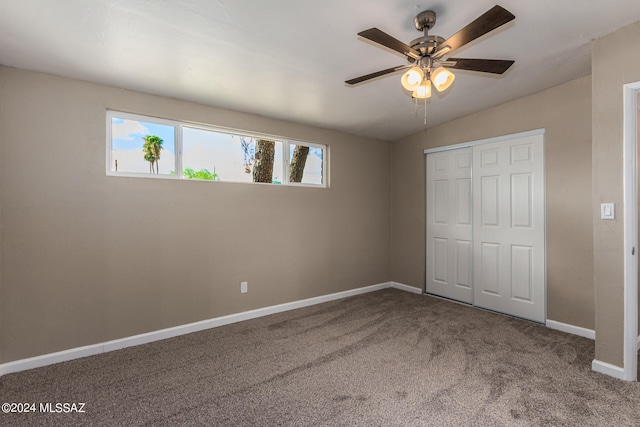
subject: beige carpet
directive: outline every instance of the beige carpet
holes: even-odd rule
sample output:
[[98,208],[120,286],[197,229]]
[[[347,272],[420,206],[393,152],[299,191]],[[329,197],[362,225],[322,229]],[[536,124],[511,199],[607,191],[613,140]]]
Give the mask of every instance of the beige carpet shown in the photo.
[[1,402],[85,402],[85,413],[0,414],[0,425],[14,426],[27,425],[153,425],[190,425],[249,426],[257,425],[390,426],[640,426],[640,384],[626,383],[590,371],[595,346],[590,340],[551,330],[546,327],[424,296],[389,289],[127,349],[6,376],[0,378]]

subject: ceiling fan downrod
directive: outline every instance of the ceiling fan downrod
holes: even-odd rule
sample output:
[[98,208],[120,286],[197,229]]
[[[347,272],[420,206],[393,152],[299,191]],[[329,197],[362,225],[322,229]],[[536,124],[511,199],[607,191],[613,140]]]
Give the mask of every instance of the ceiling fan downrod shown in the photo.
[[420,52],[423,57],[434,52],[438,45],[444,42],[444,38],[437,36],[430,36],[428,33],[431,28],[436,24],[436,12],[429,10],[418,13],[415,18],[414,23],[416,30],[423,31],[423,36],[415,39],[410,44],[410,46],[417,51]]

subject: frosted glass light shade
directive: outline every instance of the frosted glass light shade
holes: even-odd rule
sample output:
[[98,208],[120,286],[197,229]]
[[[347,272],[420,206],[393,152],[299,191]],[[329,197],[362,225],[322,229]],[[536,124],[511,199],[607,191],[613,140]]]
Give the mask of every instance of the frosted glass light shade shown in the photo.
[[440,67],[433,71],[431,75],[432,80],[435,87],[439,92],[446,90],[453,82],[455,78],[455,75],[444,67]]
[[413,91],[412,96],[415,98],[421,99],[430,98],[431,96],[432,91],[431,87],[431,83],[428,79],[424,79],[417,88]]
[[413,67],[409,70],[402,76],[401,81],[402,85],[406,90],[413,91],[419,86],[422,81],[424,77],[424,73],[421,68],[417,67]]

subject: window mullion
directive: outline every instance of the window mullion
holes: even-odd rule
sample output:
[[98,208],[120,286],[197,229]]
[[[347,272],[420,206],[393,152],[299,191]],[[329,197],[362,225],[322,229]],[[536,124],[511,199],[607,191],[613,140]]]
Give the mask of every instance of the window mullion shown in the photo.
[[183,178],[183,124],[178,122],[174,128],[175,130],[175,134],[174,139],[176,142],[175,153],[176,151],[175,160],[175,167],[176,175],[179,180]]
[[284,154],[283,157],[283,185],[290,185],[290,144],[288,140],[284,140],[282,145],[283,145]]

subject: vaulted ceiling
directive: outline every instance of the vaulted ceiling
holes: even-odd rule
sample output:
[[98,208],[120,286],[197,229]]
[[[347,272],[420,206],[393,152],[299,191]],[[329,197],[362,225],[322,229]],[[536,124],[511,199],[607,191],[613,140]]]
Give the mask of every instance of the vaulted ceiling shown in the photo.
[[[424,103],[416,106],[400,84],[401,71],[351,88],[343,82],[350,78],[407,63],[402,55],[377,46],[357,36],[364,29],[377,27],[406,43],[422,35],[413,26],[414,15],[428,9],[437,12],[437,23],[430,33],[447,38],[496,4],[486,0],[409,1],[403,0],[327,0],[316,2],[293,0],[63,0],[0,0],[0,65],[34,70],[327,128],[383,140],[394,141],[424,128]],[[514,59],[516,64],[502,76],[455,70],[456,82],[445,92],[436,94],[426,102],[428,126],[433,126],[591,73],[590,41],[640,19],[638,0],[587,1],[583,0],[505,0],[498,3],[516,16],[515,20],[456,51],[455,57]]]

